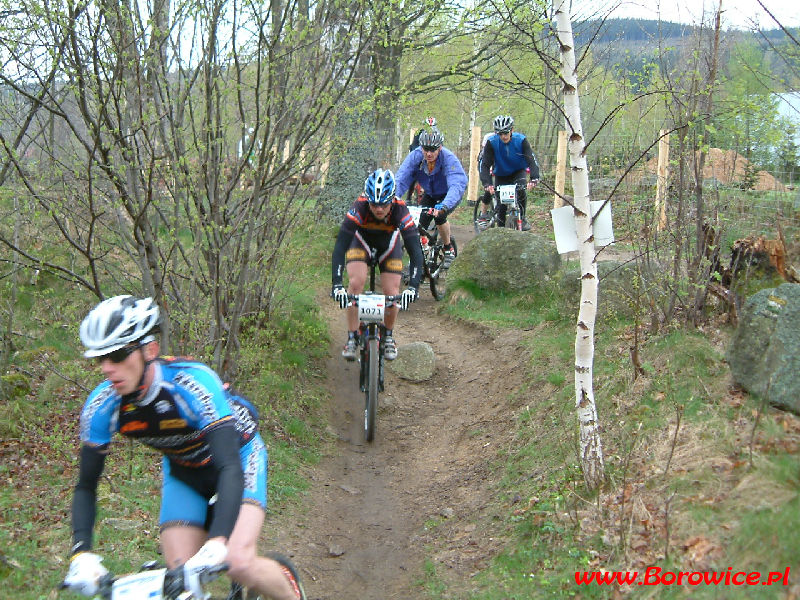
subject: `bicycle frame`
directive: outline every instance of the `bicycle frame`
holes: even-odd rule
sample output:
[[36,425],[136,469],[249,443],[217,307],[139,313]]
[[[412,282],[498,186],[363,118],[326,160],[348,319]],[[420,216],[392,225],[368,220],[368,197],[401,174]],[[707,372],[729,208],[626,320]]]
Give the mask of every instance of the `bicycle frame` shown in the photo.
[[519,184],[511,184],[509,185],[500,185],[496,187],[495,192],[496,197],[499,204],[506,206],[506,223],[511,225],[515,230],[522,230],[522,224],[521,213],[517,199],[517,195],[520,190]]
[[[491,209],[491,213],[488,222],[478,224],[478,215],[480,210],[481,200],[476,201],[473,213],[473,219],[475,231],[478,234],[487,229],[498,226],[498,209],[501,204],[507,206],[505,226],[518,230],[522,230],[522,216],[520,207],[517,199],[519,194],[526,186],[525,184],[516,183],[495,186],[495,191],[492,198],[493,202]],[[501,192],[504,187],[506,190],[505,197],[501,199]]]
[[[444,297],[446,289],[446,277],[442,278],[444,271],[442,267],[444,256],[444,245],[439,239],[438,227],[434,225],[427,229],[419,225],[419,218],[424,210],[431,210],[416,206],[408,206],[419,231],[423,257],[423,269],[422,284],[427,278],[433,297],[438,301]],[[455,238],[451,233],[451,243],[456,253],[458,252]]]
[[388,296],[374,293],[375,285],[376,254],[373,250],[368,265],[370,271],[369,282],[369,289],[358,295],[348,295],[348,301],[359,308],[359,335],[360,355],[359,388],[365,395],[364,424],[365,441],[372,442],[374,438],[377,414],[378,394],[384,390],[385,338],[384,311],[395,304],[401,299],[401,295]]

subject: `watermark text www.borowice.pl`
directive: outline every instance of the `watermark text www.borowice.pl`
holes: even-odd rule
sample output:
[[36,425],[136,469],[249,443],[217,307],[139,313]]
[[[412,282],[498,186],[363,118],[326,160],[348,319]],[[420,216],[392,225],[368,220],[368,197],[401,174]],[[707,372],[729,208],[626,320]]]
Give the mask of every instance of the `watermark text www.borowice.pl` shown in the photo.
[[629,585],[652,586],[658,585],[709,586],[754,586],[789,585],[790,568],[788,567],[783,571],[771,571],[765,574],[757,571],[737,571],[730,567],[724,571],[707,571],[681,572],[665,571],[658,567],[649,567],[642,573],[635,571],[603,571],[591,572],[575,571],[575,581],[577,585]]

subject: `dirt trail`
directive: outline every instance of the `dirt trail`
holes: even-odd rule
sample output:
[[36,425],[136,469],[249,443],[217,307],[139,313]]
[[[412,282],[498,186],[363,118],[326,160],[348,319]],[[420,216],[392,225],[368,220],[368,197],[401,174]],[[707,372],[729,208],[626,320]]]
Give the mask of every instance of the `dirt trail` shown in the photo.
[[[482,566],[492,542],[482,538],[476,520],[486,506],[492,478],[486,464],[511,429],[513,410],[506,419],[500,416],[509,391],[518,388],[513,363],[506,363],[501,372],[490,373],[488,357],[495,354],[494,342],[488,333],[439,315],[430,291],[423,286],[420,299],[411,310],[400,315],[394,332],[399,345],[422,340],[432,345],[436,356],[436,374],[430,382],[414,383],[403,380],[387,369],[385,392],[381,395],[375,442],[366,445],[362,431],[363,394],[358,389],[358,364],[345,362],[340,356],[345,316],[330,302],[323,305],[334,335],[327,367],[331,399],[329,423],[338,440],[314,470],[312,487],[304,504],[295,515],[284,515],[299,527],[282,527],[270,543],[292,554],[300,568],[310,600],[357,598],[361,600],[417,597],[415,583],[422,575],[427,546],[438,536],[440,552],[435,561],[464,573],[464,579]],[[466,227],[453,228],[461,245],[472,235]],[[502,346],[507,354],[516,342],[504,334]],[[426,530],[426,520],[442,521],[433,531]]]

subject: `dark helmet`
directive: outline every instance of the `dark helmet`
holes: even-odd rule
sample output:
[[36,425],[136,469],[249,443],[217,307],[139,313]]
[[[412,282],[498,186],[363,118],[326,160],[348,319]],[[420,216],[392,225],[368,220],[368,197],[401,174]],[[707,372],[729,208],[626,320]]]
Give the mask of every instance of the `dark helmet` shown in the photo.
[[129,295],[120,295],[102,301],[89,312],[80,325],[80,337],[83,344],[87,349],[83,355],[88,358],[106,355],[133,342],[139,341],[148,342],[156,339],[149,334],[156,332],[161,321],[159,308],[151,298],[140,299]]
[[438,147],[442,146],[444,139],[443,134],[439,130],[435,129],[430,131],[425,131],[420,134],[419,141],[420,146],[425,147]]
[[390,170],[384,170],[379,168],[369,175],[365,182],[364,191],[369,203],[373,204],[382,205],[390,203],[394,199],[395,185],[394,173]]
[[512,116],[508,115],[498,115],[494,120],[494,131],[497,133],[506,133],[511,131],[514,124],[514,120]]

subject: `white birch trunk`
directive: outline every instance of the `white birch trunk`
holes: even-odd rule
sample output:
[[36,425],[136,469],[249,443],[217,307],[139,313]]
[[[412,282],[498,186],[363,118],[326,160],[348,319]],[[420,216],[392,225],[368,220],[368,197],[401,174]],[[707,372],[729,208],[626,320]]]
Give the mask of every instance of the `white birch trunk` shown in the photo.
[[575,378],[576,410],[579,424],[580,440],[580,459],[585,481],[589,489],[596,489],[604,481],[604,463],[593,391],[593,380],[594,328],[597,306],[598,278],[591,218],[588,173],[585,152],[585,140],[582,131],[573,36],[569,12],[569,4],[564,0],[553,0],[558,39],[561,51],[563,91],[566,127],[574,193],[574,207],[580,259],[581,276],[581,293],[575,345]]

